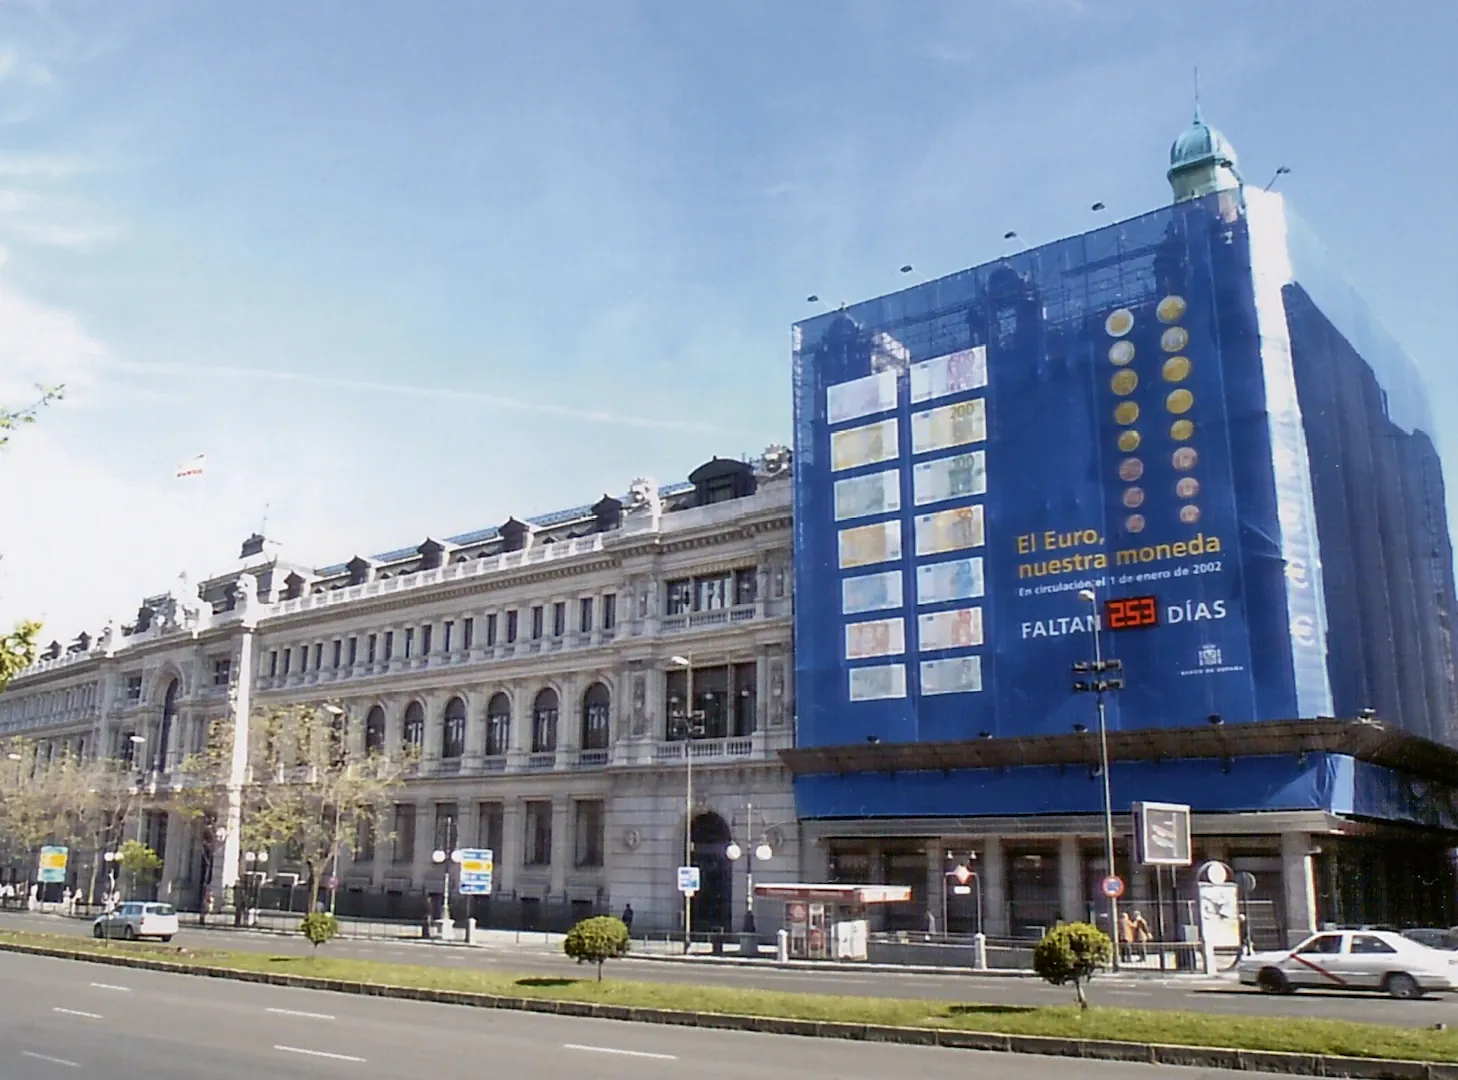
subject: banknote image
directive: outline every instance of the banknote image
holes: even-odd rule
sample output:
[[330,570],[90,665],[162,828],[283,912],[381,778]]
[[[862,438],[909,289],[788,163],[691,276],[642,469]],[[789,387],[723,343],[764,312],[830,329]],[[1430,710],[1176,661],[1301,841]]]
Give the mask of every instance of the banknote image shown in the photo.
[[913,469],[913,488],[915,505],[922,505],[961,497],[986,494],[987,486],[984,450],[917,464]]
[[984,594],[984,574],[982,557],[972,557],[916,567],[917,603],[921,605],[957,600],[978,598]]
[[911,417],[913,452],[917,454],[985,441],[987,436],[985,399],[979,399],[914,413]]
[[905,651],[905,624],[902,618],[893,618],[846,624],[845,630],[845,655],[847,660],[866,659],[876,657],[902,655]]
[[840,568],[845,569],[897,560],[901,557],[900,523],[895,520],[841,530],[838,535]]
[[854,701],[890,698],[904,698],[906,694],[906,677],[904,664],[891,664],[849,669],[849,699]]
[[827,387],[827,422],[832,424],[893,409],[897,403],[896,374],[894,370],[884,370],[865,377]]
[[986,351],[985,345],[963,350],[912,365],[909,370],[910,398],[913,403],[930,400],[984,387],[988,381]]
[[900,476],[894,469],[836,481],[834,488],[835,517],[837,521],[900,510]]
[[930,651],[975,646],[983,644],[982,610],[979,606],[921,615],[918,619],[919,647],[921,651]]
[[842,613],[847,615],[901,607],[904,602],[903,594],[902,571],[897,570],[842,579]]
[[924,661],[920,662],[921,693],[928,695],[971,692],[980,692],[982,687],[981,658],[977,655]]
[[981,504],[951,509],[917,516],[914,522],[916,555],[924,556],[983,546],[985,541],[984,510]]
[[838,471],[894,459],[898,456],[898,422],[894,417],[880,422],[835,432],[831,436],[832,471]]

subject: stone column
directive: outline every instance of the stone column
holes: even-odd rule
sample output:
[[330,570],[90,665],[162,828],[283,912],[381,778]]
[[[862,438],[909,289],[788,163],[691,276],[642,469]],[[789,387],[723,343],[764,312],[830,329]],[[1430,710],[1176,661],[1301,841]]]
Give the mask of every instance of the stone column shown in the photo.
[[574,851],[571,833],[573,803],[570,798],[560,798],[553,801],[550,882],[550,898],[565,898],[567,877]]
[[234,683],[230,696],[233,742],[230,760],[227,793],[227,805],[224,823],[226,831],[219,884],[226,889],[238,884],[241,854],[242,794],[248,763],[249,723],[251,714],[251,696],[254,680],[254,658],[256,643],[252,625],[245,625],[240,636]]
[[187,841],[191,824],[177,813],[168,813],[166,817],[163,867],[159,891],[159,900],[176,905],[186,899],[180,895],[181,882],[187,875],[189,869],[187,865],[191,855]]
[[1077,836],[1064,836],[1060,838],[1059,861],[1059,889],[1061,918],[1066,922],[1082,921],[1086,918],[1082,869],[1078,840]]
[[989,938],[1004,938],[1010,936],[1006,873],[1006,857],[1001,838],[997,836],[989,836],[984,839],[980,857],[979,871],[982,875],[983,902],[985,906],[984,926]]
[[521,800],[515,797],[509,797],[503,800],[503,820],[501,850],[494,853],[496,877],[500,880],[494,882],[495,891],[502,893],[514,893],[517,887],[523,847],[523,824]]
[[1294,945],[1317,928],[1317,906],[1311,836],[1307,833],[1289,832],[1281,835],[1281,852],[1287,946]]
[[435,808],[433,802],[418,798],[415,802],[415,833],[414,858],[411,870],[412,884],[418,886],[425,884],[431,889],[440,888],[440,881],[426,875],[434,874],[435,868],[431,860],[434,844]]
[[944,865],[945,839],[940,838],[927,841],[926,848],[926,885],[927,909],[934,915],[936,922],[936,932],[943,934],[947,932],[946,920],[944,914],[947,883]]

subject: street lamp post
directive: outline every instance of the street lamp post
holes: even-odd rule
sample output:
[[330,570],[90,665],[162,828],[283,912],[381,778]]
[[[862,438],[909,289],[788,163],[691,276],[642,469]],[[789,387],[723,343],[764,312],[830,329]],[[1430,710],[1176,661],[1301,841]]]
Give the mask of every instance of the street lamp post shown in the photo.
[[[681,728],[684,740],[686,786],[685,791],[685,846],[684,866],[692,865],[693,784],[692,777],[693,753],[693,738],[703,730],[702,724],[696,722],[701,714],[695,711],[694,684],[694,674],[691,655],[673,655],[669,662],[686,669],[687,691],[686,708],[681,720]],[[691,946],[691,929],[692,893],[684,890],[684,953],[689,953]]]
[[451,863],[460,863],[462,859],[462,851],[458,848],[448,852],[442,849],[436,849],[432,854],[432,862],[443,868],[443,895],[441,921],[441,932],[442,940],[450,940],[453,934],[453,925],[450,910],[449,898],[451,882]]
[[[1116,877],[1115,868],[1113,820],[1105,702],[1104,693],[1124,688],[1124,681],[1120,674],[1106,679],[1107,674],[1122,673],[1122,663],[1116,659],[1105,661],[1102,652],[1100,620],[1096,593],[1091,589],[1082,589],[1078,597],[1091,605],[1095,659],[1092,664],[1078,663],[1074,665],[1074,674],[1091,674],[1093,679],[1074,681],[1074,691],[1095,693],[1099,740],[1105,841],[1106,877]],[[1110,921],[1109,934],[1117,944],[1119,934],[1118,896],[1107,895]],[[1111,965],[1117,972],[1119,963],[1117,946],[1112,952]]]
[[245,904],[248,924],[252,925],[256,920],[256,909],[261,889],[261,877],[269,857],[266,850],[244,852],[243,859],[247,870],[248,884],[245,890]]
[[763,837],[757,844],[749,842],[754,832],[752,803],[746,802],[745,844],[743,848],[736,842],[731,841],[725,852],[726,856],[731,862],[736,861],[742,856],[746,858],[746,903],[743,924],[743,932],[748,935],[756,933],[754,902],[754,864],[756,859],[764,863],[773,857],[773,848]]

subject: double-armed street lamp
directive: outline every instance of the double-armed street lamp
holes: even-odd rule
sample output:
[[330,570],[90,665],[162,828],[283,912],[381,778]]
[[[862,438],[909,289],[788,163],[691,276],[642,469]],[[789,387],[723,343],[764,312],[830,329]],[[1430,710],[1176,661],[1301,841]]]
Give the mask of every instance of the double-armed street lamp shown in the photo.
[[432,862],[443,869],[443,890],[441,924],[442,937],[447,938],[452,931],[452,920],[450,910],[451,864],[458,864],[462,861],[463,851],[457,847],[449,852],[443,849],[435,849],[432,854]]
[[[1079,598],[1091,605],[1095,659],[1092,663],[1078,662],[1073,665],[1074,676],[1093,676],[1074,679],[1073,691],[1095,694],[1098,729],[1105,840],[1106,877],[1115,878],[1114,838],[1106,715],[1104,696],[1107,692],[1122,690],[1125,686],[1122,663],[1119,659],[1103,659],[1100,618],[1096,593],[1088,588],[1079,591]],[[1117,942],[1119,933],[1118,898],[1112,889],[1107,894],[1110,921],[1109,934]],[[1112,953],[1112,968],[1118,970],[1118,949]]]
[[742,857],[746,858],[746,902],[743,924],[743,933],[748,934],[756,933],[754,899],[754,861],[767,862],[773,857],[774,851],[767,838],[767,831],[762,833],[758,843],[750,843],[748,838],[754,834],[753,816],[754,812],[752,803],[746,802],[746,844],[742,847],[732,839],[725,851],[726,856],[732,863]]
[[[687,702],[684,712],[673,719],[669,733],[681,735],[684,745],[686,785],[685,790],[685,824],[684,867],[692,866],[693,789],[692,776],[693,754],[693,740],[704,735],[704,713],[695,709],[694,686],[694,674],[691,656],[673,655],[669,662],[686,670]],[[691,932],[692,892],[684,889],[684,952],[689,953],[691,946]]]

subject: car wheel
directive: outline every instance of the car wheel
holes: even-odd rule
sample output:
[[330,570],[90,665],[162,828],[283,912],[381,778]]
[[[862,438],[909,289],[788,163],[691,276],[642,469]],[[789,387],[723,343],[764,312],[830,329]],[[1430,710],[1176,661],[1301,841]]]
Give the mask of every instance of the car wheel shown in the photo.
[[137,937],[135,929],[129,924],[125,926],[123,934],[124,939],[128,941],[135,941]]
[[1261,970],[1257,979],[1257,984],[1263,992],[1273,994],[1289,994],[1294,990],[1285,974],[1276,968],[1267,967]]
[[103,938],[104,934],[102,926],[98,924],[93,927],[93,936],[95,939],[99,939]]
[[164,943],[169,943],[172,939],[172,935],[161,935],[160,940]]
[[1423,996],[1423,990],[1411,975],[1404,973],[1391,973],[1386,978],[1384,988],[1391,997],[1401,1000],[1414,1000]]

